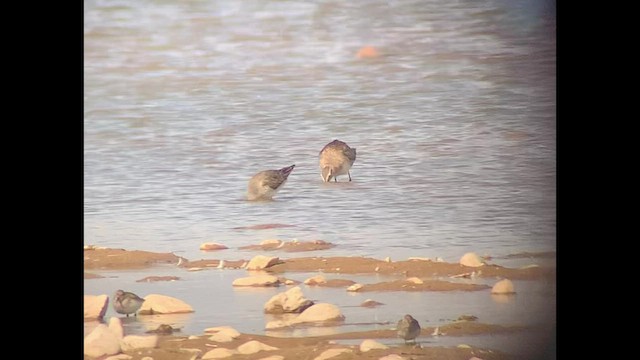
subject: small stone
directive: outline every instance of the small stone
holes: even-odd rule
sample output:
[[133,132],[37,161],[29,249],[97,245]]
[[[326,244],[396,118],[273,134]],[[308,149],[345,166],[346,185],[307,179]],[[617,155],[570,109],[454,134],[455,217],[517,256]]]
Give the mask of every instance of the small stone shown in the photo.
[[250,260],[246,268],[248,270],[259,270],[267,268],[276,264],[281,260],[277,257],[271,257],[260,255],[258,255]]
[[142,335],[128,335],[123,338],[121,344],[121,349],[126,352],[131,350],[147,348],[156,348],[158,341],[158,336],[156,335],[140,336]]
[[195,340],[201,338],[198,336],[194,335],[190,335],[188,338],[188,340]]
[[262,351],[269,351],[278,350],[278,348],[270,346],[255,340],[253,340],[238,346],[237,350],[239,354],[248,355],[253,354]]
[[460,260],[459,263],[464,266],[471,267],[479,267],[484,265],[484,264],[483,260],[476,254],[471,252],[463,255]]
[[140,315],[168,314],[187,313],[194,312],[193,308],[182,300],[168,296],[156,294],[150,294],[145,297],[145,300],[139,311]]
[[329,349],[323,352],[313,360],[325,360],[339,355],[345,353],[350,353],[354,352],[350,349],[342,348],[338,349]]
[[91,295],[84,295],[84,320],[93,319],[99,319],[103,318],[108,308],[109,298],[107,295],[101,295],[97,296]]
[[278,355],[267,356],[269,357],[260,358],[259,360],[284,360],[284,356]]
[[378,265],[374,270],[377,272],[381,269],[380,268]]
[[129,360],[133,358],[132,356],[125,354],[119,354],[111,356],[110,356],[103,360]]
[[93,357],[99,357],[105,355],[113,355],[120,352],[120,340],[105,324],[99,324],[84,340],[84,354]]
[[507,279],[505,279],[498,281],[493,287],[491,293],[494,294],[513,294],[515,293],[514,286],[513,282]]
[[210,333],[223,334],[234,339],[240,336],[242,334],[235,329],[235,328],[228,326],[220,326],[218,327],[214,327],[208,328],[203,331],[206,333]]
[[384,260],[385,262],[390,263],[391,262],[391,258],[390,257],[386,257]]
[[211,251],[228,249],[228,247],[224,245],[217,243],[213,242],[210,242],[206,243],[202,243],[200,246],[200,250]]
[[145,357],[144,357],[140,360],[155,360],[151,357],[147,356]]
[[276,276],[268,275],[258,275],[260,276],[255,276],[240,278],[237,279],[232,282],[232,286],[242,287],[243,286],[256,286],[260,287],[279,286],[280,284],[279,280]]
[[111,317],[109,321],[108,327],[111,332],[120,340],[122,340],[124,336],[124,330],[122,324],[121,319],[116,317]]
[[357,284],[357,283],[348,287],[346,290],[352,292],[356,292],[364,286],[361,284]]
[[187,271],[192,272],[205,270],[205,268],[199,267],[190,267],[192,268],[188,268]]
[[360,306],[365,307],[375,307],[381,305],[385,305],[382,303],[378,302],[371,299],[368,299],[364,301]]
[[396,354],[392,354],[385,356],[378,359],[379,360],[404,360],[406,359],[401,356]]
[[230,357],[238,353],[237,352],[237,351],[229,349],[223,348],[218,348],[211,350],[204,354],[202,358],[203,359],[220,359]]
[[469,349],[472,347],[466,344],[460,344],[456,346],[458,347],[457,348],[465,349]]
[[424,284],[424,283],[420,278],[414,277],[409,277],[411,278],[407,278],[406,281],[409,282],[416,284]]
[[409,257],[408,260],[411,261],[431,261],[431,259],[426,257]]
[[267,239],[259,243],[260,246],[271,245],[278,245],[282,243],[282,241],[278,239]]
[[285,285],[293,285],[296,283],[292,280],[288,279],[285,281]]
[[317,275],[315,276],[314,276],[305,280],[304,283],[304,284],[308,285],[312,285],[323,284],[327,282],[325,277],[321,275]]
[[360,345],[360,351],[363,352],[367,352],[374,349],[388,349],[388,346],[385,345],[375,341],[371,339],[365,339]]

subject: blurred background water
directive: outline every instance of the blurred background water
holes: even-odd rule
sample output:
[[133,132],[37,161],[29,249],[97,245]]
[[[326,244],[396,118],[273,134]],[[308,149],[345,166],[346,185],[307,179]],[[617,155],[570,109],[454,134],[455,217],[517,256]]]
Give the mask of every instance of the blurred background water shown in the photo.
[[[197,249],[202,242],[215,241],[234,248],[271,238],[330,241],[338,247],[320,254],[405,258],[409,256],[441,257],[452,262],[468,251],[497,256],[518,252],[556,250],[556,73],[555,2],[547,0],[427,1],[286,1],[282,0],[212,1],[163,1],[85,0],[84,9],[84,244],[175,253],[191,260],[202,258],[250,258],[233,250],[204,254]],[[357,149],[357,159],[351,171],[353,182],[322,184],[317,153],[332,139],[341,139]],[[244,200],[248,179],[258,171],[296,164],[296,168],[273,202],[251,203]],[[277,222],[296,226],[266,230],[237,230],[233,228]],[[380,56],[360,59],[356,55],[363,46],[375,46]],[[93,279],[84,285],[105,282]]]

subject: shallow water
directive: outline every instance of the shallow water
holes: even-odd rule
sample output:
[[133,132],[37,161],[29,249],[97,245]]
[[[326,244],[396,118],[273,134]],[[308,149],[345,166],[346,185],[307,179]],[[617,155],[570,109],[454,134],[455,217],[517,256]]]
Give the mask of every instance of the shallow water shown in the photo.
[[[400,259],[410,256],[440,257],[452,262],[468,251],[496,256],[525,251],[551,251],[555,249],[556,207],[555,3],[531,0],[453,1],[241,1],[155,1],[89,0],[84,2],[84,243],[101,246],[175,253],[191,260],[202,258],[249,259],[254,253],[231,250],[207,253],[197,250],[203,241],[216,241],[235,248],[271,238],[330,241],[338,247],[315,255],[356,255]],[[182,282],[146,284],[134,282],[147,273],[121,272],[116,279],[85,280],[85,294],[110,294],[120,287],[143,294],[151,292],[176,294],[199,309],[230,304],[244,305],[228,312],[248,322],[240,331],[260,332],[264,318],[247,312],[272,295],[271,289],[258,295],[224,290],[238,272],[216,273],[188,273]],[[356,148],[358,156],[351,173],[353,182],[322,184],[317,157],[321,148],[336,137]],[[252,203],[243,200],[248,179],[258,171],[293,165],[297,166],[274,202]],[[185,332],[219,324],[200,310],[185,321]],[[267,223],[291,224],[295,227],[264,230],[237,230],[233,228]],[[357,59],[355,53],[365,45],[375,46],[382,55],[373,59]]]

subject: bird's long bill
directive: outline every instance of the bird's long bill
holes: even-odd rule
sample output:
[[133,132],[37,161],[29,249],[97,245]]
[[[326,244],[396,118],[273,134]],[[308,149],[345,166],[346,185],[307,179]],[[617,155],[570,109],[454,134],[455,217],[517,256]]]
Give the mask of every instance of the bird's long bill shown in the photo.
[[278,171],[281,172],[285,177],[289,177],[288,176],[294,168],[295,166],[295,164],[281,169]]

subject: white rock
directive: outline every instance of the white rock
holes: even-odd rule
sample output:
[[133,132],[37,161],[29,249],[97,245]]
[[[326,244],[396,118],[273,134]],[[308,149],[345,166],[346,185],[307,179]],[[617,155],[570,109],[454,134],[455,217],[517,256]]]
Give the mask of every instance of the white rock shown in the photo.
[[292,280],[288,279],[285,281],[285,285],[293,285],[296,283]]
[[426,257],[409,257],[408,260],[411,261],[431,261],[431,259]]
[[391,258],[390,257],[386,257],[384,260],[385,262],[390,263],[391,262]]
[[286,328],[284,327],[290,326],[289,322],[284,321],[280,320],[276,320],[267,322],[265,328],[267,330],[272,330]]
[[218,327],[214,327],[208,328],[203,331],[206,333],[210,333],[223,334],[234,339],[240,336],[242,334],[235,329],[229,326],[220,326]]
[[237,351],[229,349],[223,348],[218,348],[211,350],[204,354],[202,358],[203,359],[220,359],[230,357],[238,353],[237,352]]
[[110,356],[103,360],[129,360],[133,358],[132,356],[125,354],[119,354],[111,356]]
[[84,295],[84,319],[98,319],[103,318],[108,308],[109,298],[107,295],[101,295],[97,296],[93,295]]
[[157,347],[158,339],[158,335],[128,335],[123,338],[121,343],[121,347],[122,351],[128,351],[136,349],[153,348]]
[[221,250],[228,249],[228,247],[222,244],[217,243],[213,242],[209,242],[205,243],[202,243],[200,246],[200,250]]
[[124,330],[122,324],[121,319],[116,317],[111,317],[109,321],[108,327],[111,332],[120,340],[122,340],[124,336]]
[[406,281],[416,284],[424,284],[424,283],[420,278],[414,277],[409,277],[411,278],[407,278]]
[[265,287],[272,286],[279,286],[279,280],[276,276],[268,275],[257,275],[259,276],[254,276],[239,278],[233,281],[232,286],[261,286]]
[[484,263],[480,257],[476,254],[472,252],[463,255],[460,260],[459,263],[464,266],[471,267],[479,267],[484,265]]
[[309,285],[323,284],[327,282],[325,277],[321,275],[317,275],[307,279],[304,282],[304,284]]
[[361,284],[356,283],[346,288],[348,289],[345,290],[349,291],[356,292],[362,288],[364,286]]
[[344,320],[344,316],[341,312],[339,307],[335,305],[327,303],[318,303],[304,310],[298,317],[294,318],[291,322],[293,324],[313,322],[320,322],[336,320]]
[[84,354],[93,357],[99,357],[105,355],[113,355],[120,352],[120,340],[105,324],[99,324],[84,340]]
[[399,355],[395,354],[392,354],[385,356],[378,359],[379,360],[405,360],[405,358]]
[[284,356],[278,355],[267,356],[269,357],[260,358],[259,360],[284,360]]
[[360,350],[361,352],[365,352],[369,351],[373,349],[388,349],[388,346],[385,345],[375,341],[371,339],[365,339],[360,345]]
[[147,356],[145,357],[144,357],[140,360],[155,360],[151,357]]
[[200,337],[195,335],[191,335],[187,338],[190,340],[192,340],[199,339]]
[[271,257],[260,255],[258,255],[252,258],[246,268],[248,270],[259,270],[267,268],[274,265],[279,262],[279,257]]
[[187,271],[192,272],[205,270],[207,268],[199,267],[190,267],[192,268],[188,268]]
[[217,333],[207,338],[211,341],[223,343],[226,342],[230,342],[234,340],[234,338],[224,333]]
[[342,348],[338,349],[329,349],[323,352],[313,360],[323,360],[338,356],[339,355],[345,353],[351,353],[352,351],[351,349]]
[[513,282],[508,279],[504,279],[499,281],[493,286],[491,293],[494,294],[511,294],[515,293],[514,286]]
[[286,291],[273,296],[264,306],[264,313],[299,313],[313,304],[313,301],[306,299],[300,287],[296,286]]
[[194,312],[192,307],[183,301],[172,297],[156,294],[150,294],[145,297],[145,301],[139,311],[139,315],[158,314],[166,314],[187,313]]
[[259,243],[259,245],[263,246],[266,245],[274,245],[276,244],[278,245],[283,242],[282,241],[278,239],[266,239]]
[[246,355],[253,354],[262,351],[269,351],[278,350],[278,348],[267,345],[258,341],[253,340],[240,345],[237,349],[238,353]]
[[466,344],[460,344],[456,346],[458,347],[457,348],[465,349],[469,349],[472,347]]

